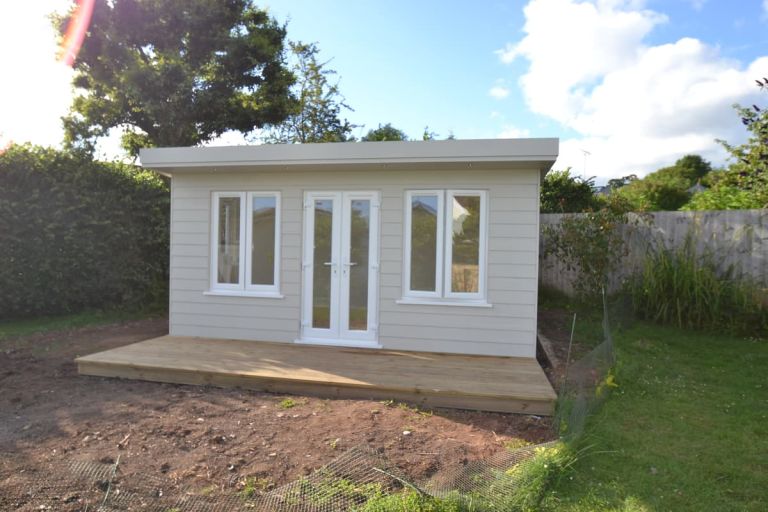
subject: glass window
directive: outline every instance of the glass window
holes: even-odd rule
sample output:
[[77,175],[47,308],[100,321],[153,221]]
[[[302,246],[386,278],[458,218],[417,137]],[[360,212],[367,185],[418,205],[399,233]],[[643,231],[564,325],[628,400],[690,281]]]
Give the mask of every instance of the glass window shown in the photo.
[[279,251],[280,195],[275,192],[214,192],[213,197],[213,223],[215,227],[212,243],[211,289],[228,293],[257,295],[261,293],[276,295],[279,291]]
[[418,299],[457,301],[476,301],[485,299],[485,269],[486,191],[439,191],[409,191],[406,195],[406,227],[405,296]]
[[450,281],[450,291],[456,293],[479,293],[480,261],[480,217],[481,197],[477,195],[454,195],[450,205],[452,217],[451,221],[452,237]]
[[350,260],[348,264],[349,278],[349,293],[348,330],[368,330],[369,271],[370,220],[371,212],[371,199],[353,199],[351,203],[350,236]]
[[438,224],[438,195],[412,195],[409,206],[411,223],[410,230],[410,290],[416,291],[437,292]]
[[217,283],[230,284],[239,284],[240,268],[240,197],[220,197],[218,205],[217,268]]
[[276,224],[277,200],[276,196],[259,196],[253,195],[251,203],[251,279],[250,284],[271,286],[275,284],[276,232]]
[[314,245],[313,298],[312,328],[330,328],[332,281],[332,269],[333,249],[332,245],[333,235],[333,217],[334,207],[332,199],[316,199],[314,203]]

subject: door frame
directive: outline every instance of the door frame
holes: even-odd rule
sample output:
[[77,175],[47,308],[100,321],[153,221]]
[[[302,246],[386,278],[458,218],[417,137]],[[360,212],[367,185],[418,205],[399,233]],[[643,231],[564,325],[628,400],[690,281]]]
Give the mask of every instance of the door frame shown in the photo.
[[[304,221],[302,245],[301,319],[298,343],[369,348],[382,348],[378,341],[379,295],[380,211],[380,191],[356,190],[344,191],[304,191]],[[350,263],[349,259],[351,228],[351,202],[357,199],[370,200],[368,263],[368,329],[364,331],[348,330]],[[314,256],[314,201],[318,199],[330,199],[334,200],[332,227],[332,271],[329,322],[329,329],[312,328]]]

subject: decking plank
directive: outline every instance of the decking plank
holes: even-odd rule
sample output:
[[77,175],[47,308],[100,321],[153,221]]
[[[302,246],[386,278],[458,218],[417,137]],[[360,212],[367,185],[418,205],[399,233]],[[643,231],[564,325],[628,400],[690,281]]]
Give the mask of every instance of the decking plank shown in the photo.
[[80,374],[191,384],[208,384],[220,386],[236,386],[270,391],[353,398],[390,398],[417,402],[434,407],[449,407],[540,414],[551,414],[556,395],[535,359],[362,349],[234,340],[165,336],[82,357],[76,360]]

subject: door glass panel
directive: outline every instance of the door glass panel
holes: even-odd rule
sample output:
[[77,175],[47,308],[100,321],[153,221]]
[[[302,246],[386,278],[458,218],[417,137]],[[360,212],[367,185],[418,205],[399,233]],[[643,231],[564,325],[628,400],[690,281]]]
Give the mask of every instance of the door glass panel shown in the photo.
[[314,247],[313,262],[313,298],[312,327],[330,329],[331,300],[332,258],[333,199],[314,200],[314,238],[313,243]]
[[252,251],[251,284],[256,285],[274,285],[275,281],[274,271],[275,265],[275,237],[276,215],[276,196],[268,197],[253,197],[252,212]]
[[438,195],[414,195],[411,199],[411,244],[410,267],[410,290],[417,291],[427,291],[432,292],[436,291],[436,269],[437,247]]
[[370,200],[351,200],[351,205],[349,253],[349,321],[348,330],[368,330],[368,307],[369,255],[370,223]]
[[459,293],[477,293],[479,289],[479,244],[480,212],[481,197],[476,195],[457,195],[453,197],[451,208],[452,216],[452,251],[451,274],[451,291]]
[[217,283],[239,284],[240,252],[240,197],[219,197],[218,211],[217,262]]

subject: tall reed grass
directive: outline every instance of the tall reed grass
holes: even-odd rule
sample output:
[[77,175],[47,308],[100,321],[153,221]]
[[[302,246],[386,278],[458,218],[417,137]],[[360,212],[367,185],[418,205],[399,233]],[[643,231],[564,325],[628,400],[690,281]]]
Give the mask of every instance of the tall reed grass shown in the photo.
[[717,262],[712,254],[698,255],[691,237],[677,249],[660,248],[649,252],[641,271],[628,282],[635,312],[641,317],[658,323],[687,328],[718,330],[762,338],[768,337],[768,290],[762,288],[751,280],[738,276],[732,266],[723,272],[719,272]]

